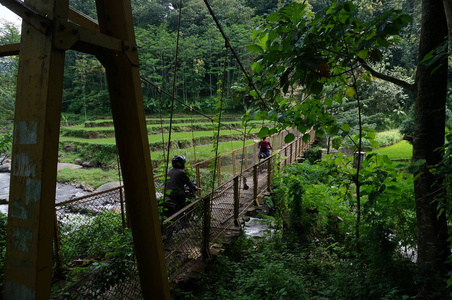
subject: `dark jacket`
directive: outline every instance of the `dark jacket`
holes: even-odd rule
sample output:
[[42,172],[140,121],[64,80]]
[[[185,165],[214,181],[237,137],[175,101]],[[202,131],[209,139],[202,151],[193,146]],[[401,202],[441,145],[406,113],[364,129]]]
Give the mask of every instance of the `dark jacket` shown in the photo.
[[168,175],[169,179],[167,183],[167,187],[166,190],[169,191],[171,190],[169,197],[174,199],[179,198],[185,198],[185,190],[184,186],[185,184],[192,188],[192,189],[196,190],[196,186],[192,183],[186,173],[183,169],[173,168],[171,169],[170,169],[167,175]]

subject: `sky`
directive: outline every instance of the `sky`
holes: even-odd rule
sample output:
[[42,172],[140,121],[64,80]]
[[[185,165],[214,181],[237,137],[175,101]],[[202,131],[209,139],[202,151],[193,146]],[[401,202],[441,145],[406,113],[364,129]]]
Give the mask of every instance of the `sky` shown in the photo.
[[21,19],[7,8],[0,4],[0,23],[5,20],[11,22],[15,23],[16,25],[20,26],[21,23],[20,22]]

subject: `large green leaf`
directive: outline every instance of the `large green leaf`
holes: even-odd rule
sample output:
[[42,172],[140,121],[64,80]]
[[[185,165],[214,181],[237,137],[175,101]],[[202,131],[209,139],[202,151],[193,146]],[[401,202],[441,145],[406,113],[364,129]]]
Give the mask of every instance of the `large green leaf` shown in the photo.
[[295,135],[291,133],[290,133],[286,135],[284,139],[285,143],[289,143],[293,141],[295,139]]
[[260,138],[264,138],[264,137],[268,136],[269,132],[269,128],[267,127],[262,127],[258,134],[258,135]]

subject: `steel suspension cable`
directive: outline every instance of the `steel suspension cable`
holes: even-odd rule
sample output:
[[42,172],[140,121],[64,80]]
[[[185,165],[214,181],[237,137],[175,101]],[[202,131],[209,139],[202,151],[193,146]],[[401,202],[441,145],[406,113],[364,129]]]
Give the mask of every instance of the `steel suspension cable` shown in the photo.
[[[221,90],[220,103],[218,119],[218,123],[221,123],[223,104],[224,88],[224,84],[226,76],[226,69],[228,54],[228,48],[229,50],[228,44],[226,44],[225,55],[223,70],[223,79],[221,83]],[[216,140],[215,154],[214,165],[212,180],[212,185],[211,200],[213,200],[214,193],[215,187],[216,173],[218,162],[218,153],[219,143],[220,129],[220,125],[218,124]],[[210,211],[212,208],[212,206],[210,206]]]
[[173,80],[171,100],[170,120],[169,129],[168,142],[166,162],[165,169],[164,194],[166,194],[167,178],[168,169],[169,165],[169,160],[171,145],[171,138],[172,128],[174,109],[174,102],[176,91],[177,68],[178,56],[179,47],[180,31],[181,18],[182,4],[182,0],[179,0],[179,10],[177,30],[176,45],[175,53],[174,68]]
[[194,133],[193,116],[192,106],[190,106],[190,110],[191,114],[190,113],[191,125],[192,141],[193,145],[194,161],[197,162],[196,149],[196,145]]
[[[246,133],[247,125],[248,121],[246,119],[244,127],[244,133],[242,149],[242,157],[240,169],[240,174],[244,173],[243,172],[243,168],[245,159],[247,159],[247,157],[245,157],[246,138]],[[243,177],[244,182],[244,189],[248,189],[247,185],[246,184],[246,178],[244,178],[243,176],[238,177],[241,179]],[[239,199],[240,197],[240,188],[239,190]],[[239,182],[239,186],[241,186],[241,182]]]
[[[211,117],[194,108],[192,108],[193,111],[202,116],[208,119],[212,122],[216,121]],[[153,83],[147,79],[141,76],[140,75],[141,80],[155,87],[156,88],[160,88],[159,86]],[[220,125],[229,129],[231,129],[238,132],[243,133],[242,131],[232,127],[228,125],[223,123],[219,123]],[[186,107],[190,109],[190,105],[189,105],[185,103],[181,100],[176,97],[174,97],[174,100]],[[162,90],[161,91],[162,93],[166,95],[171,97],[171,94]]]
[[162,142],[162,147],[163,161],[166,161],[165,153],[165,149],[164,130],[163,126],[162,107],[162,94],[160,86],[158,86],[157,89],[157,94],[159,105],[160,126],[161,130]]
[[225,41],[228,48],[230,48],[231,52],[235,58],[241,69],[248,81],[248,84],[254,89],[258,96],[260,100],[266,109],[270,109],[269,108],[267,104],[261,96],[254,83],[250,76],[248,74],[244,67],[235,51],[231,45],[229,39],[225,33],[221,25],[215,15],[210,5],[207,0],[203,0],[206,6],[216,25],[223,37]]

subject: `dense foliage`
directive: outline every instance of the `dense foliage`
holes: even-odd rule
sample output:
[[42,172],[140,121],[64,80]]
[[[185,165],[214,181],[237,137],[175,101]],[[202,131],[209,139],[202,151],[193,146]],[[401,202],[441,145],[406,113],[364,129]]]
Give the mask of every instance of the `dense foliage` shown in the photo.
[[[451,268],[445,264],[450,252],[446,215],[441,208],[444,175],[433,171],[442,158],[447,100],[447,44],[444,40],[447,34],[446,13],[452,13],[439,2],[423,1],[418,63],[414,80],[401,75],[396,64],[387,64],[385,58],[392,57],[392,50],[407,44],[410,37],[402,29],[416,19],[396,9],[384,9],[381,13],[362,15],[365,10],[360,6],[365,1],[333,1],[318,13],[312,13],[308,5],[293,3],[268,16],[265,23],[254,32],[254,43],[248,48],[258,55],[251,67],[260,91],[254,90],[245,85],[240,95],[247,98],[250,115],[273,120],[278,123],[273,129],[263,128],[260,136],[287,127],[296,127],[302,132],[313,127],[320,138],[326,133],[350,138],[357,154],[356,170],[353,180],[356,214],[355,239],[359,242],[365,233],[364,224],[368,224],[366,204],[390,186],[385,182],[386,178],[398,178],[393,174],[380,173],[378,164],[367,170],[370,165],[361,164],[360,156],[365,146],[364,141],[369,140],[372,146],[376,145],[374,128],[381,129],[388,124],[392,127],[404,119],[398,117],[407,113],[409,105],[408,96],[393,94],[393,101],[380,98],[378,88],[370,92],[376,99],[366,99],[365,95],[372,83],[383,80],[406,90],[414,101],[414,124],[413,157],[416,161],[416,179],[414,183],[417,223],[418,264],[420,272],[426,279],[421,288],[438,297],[445,297],[436,293],[445,289],[445,277]],[[372,115],[381,120],[379,113],[390,118],[372,125]],[[342,140],[335,138],[334,148],[340,147]],[[406,64],[405,60],[398,65]]]
[[[18,56],[11,56],[9,57],[0,57],[0,130],[0,134],[3,134],[12,127],[9,121],[14,117],[15,97],[15,91],[18,63]],[[13,25],[15,24],[4,22],[6,23],[0,24],[0,44],[10,44],[19,42],[20,38],[20,31]]]
[[[176,40],[178,32],[179,2],[161,0],[159,1],[132,1],[137,43],[140,48],[140,70],[143,81],[143,93],[146,112],[152,114],[169,112],[170,98],[164,93],[158,93],[157,85],[164,92],[172,92],[174,72],[177,72],[176,87],[176,95],[179,100],[175,104],[176,111],[183,111],[187,109],[186,104],[204,112],[215,111],[214,99],[218,89],[226,53],[224,40],[212,19],[203,1],[197,0],[185,1],[180,9],[181,17],[178,52],[176,57]],[[109,106],[104,71],[97,60],[91,56],[67,52],[63,110],[76,113],[101,114],[109,114]],[[211,3],[215,14],[229,38],[231,44],[243,64],[249,65],[249,55],[244,46],[251,42],[249,34],[259,20],[258,13],[275,9],[279,3],[252,3],[255,1],[234,1],[216,0]],[[227,61],[227,71],[225,83],[228,96],[226,99],[231,99],[230,88],[242,75],[234,58],[229,54]],[[96,17],[93,3],[82,1],[71,1],[71,6],[92,17]],[[231,111],[241,111],[241,106],[226,100],[225,109]]]
[[304,163],[287,167],[275,179],[275,188],[267,203],[274,215],[270,217],[279,229],[278,233],[260,241],[241,238],[219,258],[203,278],[197,291],[181,292],[185,299],[314,299],[408,299],[416,295],[415,264],[411,261],[415,242],[415,220],[412,178],[405,165],[396,165],[381,156],[370,156],[364,161],[367,186],[364,203],[364,221],[361,225],[361,237],[356,241],[353,236],[356,218],[356,207],[351,187],[354,183],[352,161],[340,155],[326,157],[317,164]]
[[[419,216],[430,214],[432,224],[438,219],[444,220],[450,193],[450,143],[445,143],[443,162],[436,164],[443,153],[436,148],[443,138],[444,131],[429,132],[423,115],[445,110],[445,105],[432,111],[422,105],[430,100],[426,94],[421,102],[415,93],[429,90],[430,85],[423,85],[419,78],[429,78],[441,68],[441,73],[433,75],[445,79],[446,67],[433,65],[446,56],[433,49],[423,60],[417,56],[421,12],[419,0],[390,0],[332,1],[328,0],[290,1],[214,0],[210,2],[232,45],[247,69],[253,71],[253,82],[240,83],[241,73],[201,0],[190,0],[183,2],[134,0],[132,4],[140,55],[145,110],[150,114],[169,112],[169,97],[158,89],[170,91],[176,71],[176,111],[185,111],[188,105],[205,112],[218,110],[215,100],[220,93],[225,95],[224,110],[241,111],[243,105],[248,111],[247,118],[266,118],[279,123],[273,128],[262,128],[261,137],[287,127],[297,127],[302,133],[313,126],[319,136],[331,135],[333,147],[351,146],[352,152],[378,146],[374,131],[400,127],[409,142],[416,130],[424,135],[421,142],[414,145],[420,159],[409,167],[411,172],[420,171],[419,166],[432,158],[434,164],[426,165],[418,175],[433,175],[417,181],[424,194],[416,198],[417,205],[429,196],[428,205],[418,209]],[[359,298],[407,297],[413,294],[413,265],[401,256],[400,246],[414,247],[416,229],[411,175],[385,157],[372,154],[352,168],[350,158],[337,154],[326,159],[318,166],[295,167],[277,180],[277,196],[268,204],[278,212],[276,219],[285,229],[278,245],[274,244],[242,247],[245,253],[234,271],[224,266],[226,275],[231,273],[236,291],[218,288],[214,297],[240,298],[293,297],[298,289],[298,297],[328,297],[340,299]],[[83,115],[85,121],[93,114],[108,115],[110,110],[104,70],[95,57],[68,51],[63,96],[63,111]],[[11,119],[14,111],[14,89],[17,57],[0,59],[0,114],[2,133],[9,132],[6,120]],[[94,2],[71,0],[71,5],[91,17],[96,18]],[[18,42],[18,30],[7,24],[0,33],[1,43]],[[268,263],[262,268],[248,266],[263,256],[252,252],[260,247]],[[437,232],[419,232],[419,242],[438,239]],[[9,152],[11,134],[3,136],[0,142],[2,152]],[[441,132],[430,150],[421,146],[436,132]],[[283,284],[284,279],[276,274],[283,270],[290,276],[289,286]],[[256,270],[255,277],[241,277],[245,269]],[[231,86],[239,91],[236,103],[232,102]],[[418,59],[420,71],[426,71],[413,80]],[[180,44],[177,54],[174,44],[179,33]],[[416,227],[425,229],[429,224],[419,221]],[[312,162],[318,161],[318,152],[312,151]],[[97,161],[105,161],[105,153],[98,153]],[[303,273],[290,269],[291,264],[297,266]],[[274,252],[275,262],[266,254]],[[411,108],[417,100],[418,111]],[[257,287],[258,279],[266,283]],[[327,266],[320,266],[319,261],[327,262]],[[423,51],[431,51],[424,44]],[[409,119],[417,115],[417,122]],[[179,11],[182,17],[178,25]],[[252,42],[248,49],[243,46]]]
[[[57,296],[74,298],[90,296],[92,300],[97,298],[119,285],[132,285],[137,279],[137,273],[135,267],[135,259],[131,232],[128,228],[124,228],[120,213],[104,212],[95,216],[88,214],[80,214],[60,223],[60,240],[61,246],[59,254],[63,266],[59,266],[58,270],[64,275],[53,288],[53,297]],[[80,287],[78,282],[90,274],[95,274],[91,280]]]
[[320,137],[325,132],[335,135],[342,131],[343,137],[358,130],[358,113],[364,126],[380,130],[397,127],[404,118],[405,113],[412,103],[407,94],[400,89],[365,72],[367,61],[379,70],[388,69],[388,78],[398,77],[409,80],[412,73],[390,64],[388,58],[392,55],[391,51],[402,38],[397,35],[405,24],[409,23],[413,18],[396,10],[387,10],[373,19],[364,22],[359,19],[357,8],[350,2],[335,2],[317,14],[312,13],[307,5],[294,3],[269,16],[264,24],[254,32],[254,43],[248,48],[258,56],[252,66],[255,80],[260,88],[261,96],[246,86],[243,92],[248,93],[248,107],[254,116],[272,119],[285,126],[295,126],[302,132],[313,126]]
[[[223,39],[202,0],[184,1],[181,11],[180,35],[177,66],[175,66],[176,51],[175,47],[178,24],[179,3],[165,0],[151,1],[135,0],[132,4],[137,43],[140,47],[140,68],[143,81],[143,93],[146,112],[152,114],[169,111],[170,99],[165,93],[159,93],[156,86],[166,93],[172,90],[174,72],[177,70],[176,92],[179,100],[175,103],[176,111],[186,111],[186,104],[205,112],[215,111],[214,101],[221,79],[222,66],[226,53]],[[110,110],[104,69],[94,56],[68,51],[66,57],[66,62],[63,99],[63,112],[82,114],[85,119],[91,115],[108,115]],[[311,11],[322,16],[321,10],[332,2],[319,0],[303,1],[284,1],[216,0],[209,3],[245,69],[251,68],[253,57],[245,47],[251,42],[251,31],[263,22],[262,18],[292,2],[307,2]],[[373,0],[359,2],[356,10],[357,18],[370,22],[370,16],[382,18],[388,8],[403,8],[413,16],[413,21],[403,29],[403,38],[398,40],[397,45],[382,54],[385,58],[381,68],[394,71],[407,77],[413,76],[411,71],[414,67],[416,50],[412,45],[416,42],[419,17],[418,5],[411,0],[382,2]],[[401,118],[394,118],[396,112],[403,118],[403,113],[412,104],[405,94],[381,82],[375,82],[362,97],[369,100],[368,109],[374,117],[368,122],[378,128],[386,129],[399,123]],[[242,111],[242,105],[231,101],[231,87],[237,85],[242,75],[237,63],[229,52],[227,60],[227,73],[225,77],[225,109],[229,111]],[[10,71],[2,73],[2,92],[7,93],[9,98],[2,98],[1,105],[8,106],[11,112],[11,102],[14,98],[15,74],[17,63],[11,65],[9,59],[2,59],[8,63],[8,68],[1,69]],[[70,5],[85,14],[96,19],[95,2],[89,1],[70,0]],[[17,42],[19,37],[17,28],[11,24],[4,26],[0,36],[4,42]],[[312,63],[315,69],[317,62],[313,59]],[[11,60],[18,62],[16,57]]]

